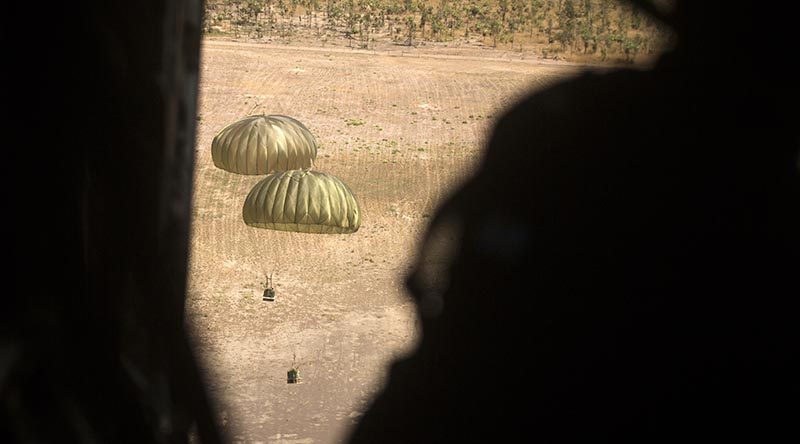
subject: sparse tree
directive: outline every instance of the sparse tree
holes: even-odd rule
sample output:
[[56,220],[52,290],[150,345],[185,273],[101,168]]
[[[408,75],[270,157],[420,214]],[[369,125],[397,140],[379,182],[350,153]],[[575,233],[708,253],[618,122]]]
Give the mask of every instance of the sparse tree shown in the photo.
[[508,29],[513,47],[517,33],[522,30],[523,27],[527,18],[526,10],[527,6],[524,0],[511,0],[510,7],[510,12],[508,20]]
[[559,14],[559,30],[556,35],[556,39],[561,45],[563,50],[565,49],[575,42],[576,24],[576,16],[577,16],[574,4],[574,0],[563,0]]
[[623,50],[626,58],[626,62],[631,63],[635,62],[635,58],[642,46],[642,40],[640,36],[636,36],[631,38],[623,38]]
[[500,15],[498,13],[494,13],[489,16],[488,20],[488,29],[493,40],[493,47],[497,48],[498,39],[503,31],[503,27]]
[[407,41],[406,44],[409,46],[413,46],[413,41],[415,32],[417,26],[413,16],[407,16],[406,19]]
[[539,22],[540,12],[542,4],[542,0],[529,0],[529,5],[527,10],[529,23],[530,37],[532,38],[534,34],[534,30],[539,28]]
[[632,29],[637,30],[641,29],[642,20],[642,16],[639,10],[639,8],[634,5],[630,5],[630,25]]
[[421,38],[424,39],[425,37],[425,29],[427,24],[431,22],[433,8],[423,3],[419,3],[418,8],[420,13],[420,17],[419,26],[421,34]]
[[600,29],[599,28],[600,33],[608,33],[610,24],[609,17],[609,0],[601,0],[599,9],[598,13],[600,21],[599,23]]
[[261,27],[259,18],[260,14],[264,11],[262,2],[255,0],[244,0],[241,4],[240,9],[243,15],[244,20],[248,27],[255,30],[257,38],[261,38],[263,34],[263,30]]

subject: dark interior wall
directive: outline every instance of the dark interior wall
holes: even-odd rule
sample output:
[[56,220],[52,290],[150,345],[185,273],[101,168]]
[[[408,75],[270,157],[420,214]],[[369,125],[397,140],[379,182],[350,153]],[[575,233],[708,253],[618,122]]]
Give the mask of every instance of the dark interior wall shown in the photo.
[[186,442],[190,425],[200,418],[199,433],[205,443],[218,441],[198,369],[189,347],[183,319],[187,267],[202,1],[80,2],[14,12],[15,26],[7,36],[13,54],[11,90],[14,96],[11,125],[16,178],[13,190],[16,202],[16,309],[5,312],[2,364],[2,410],[9,442]]

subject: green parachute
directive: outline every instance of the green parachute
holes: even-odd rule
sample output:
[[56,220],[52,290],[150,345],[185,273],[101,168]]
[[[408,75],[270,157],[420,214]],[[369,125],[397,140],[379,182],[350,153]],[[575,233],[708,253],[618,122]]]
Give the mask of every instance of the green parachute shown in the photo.
[[353,192],[344,182],[332,175],[307,169],[279,172],[269,175],[255,185],[246,198],[243,208],[243,218],[245,223],[250,226],[275,230],[308,233],[354,233],[359,229],[361,222],[361,215],[358,202]]
[[217,167],[233,173],[247,175],[267,175],[264,179],[257,183],[247,196],[242,212],[244,221],[248,226],[274,230],[307,233],[354,233],[360,228],[361,216],[358,202],[352,190],[343,182],[334,176],[311,169],[317,154],[317,142],[311,132],[298,120],[284,115],[255,115],[246,117],[223,128],[212,140],[212,159]]
[[235,122],[222,129],[212,140],[212,160],[217,167],[233,173],[245,175],[263,175],[278,171],[285,171],[312,167],[317,154],[317,142],[311,132],[299,121],[291,117],[280,115],[253,115]]

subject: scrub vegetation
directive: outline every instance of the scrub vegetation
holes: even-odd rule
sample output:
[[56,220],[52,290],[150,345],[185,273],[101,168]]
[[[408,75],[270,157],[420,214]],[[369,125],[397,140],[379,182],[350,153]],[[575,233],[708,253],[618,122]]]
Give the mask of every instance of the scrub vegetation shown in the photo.
[[[324,43],[346,42],[349,47],[368,49],[380,49],[388,45],[418,46],[422,45],[481,46],[535,54],[542,58],[589,62],[630,63],[652,56],[670,43],[670,34],[656,22],[629,4],[611,0],[438,0],[430,1],[408,0],[207,0],[204,30],[209,35],[225,35],[256,40],[292,42],[313,40]],[[669,1],[658,3],[667,6]]]

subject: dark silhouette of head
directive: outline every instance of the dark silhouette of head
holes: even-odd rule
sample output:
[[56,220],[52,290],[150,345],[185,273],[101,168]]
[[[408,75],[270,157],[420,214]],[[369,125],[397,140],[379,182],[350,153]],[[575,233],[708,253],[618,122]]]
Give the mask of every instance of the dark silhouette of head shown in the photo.
[[587,73],[529,95],[499,118],[478,171],[445,202],[434,217],[408,284],[423,321],[421,344],[412,356],[393,365],[387,386],[355,430],[350,442],[573,442],[577,440],[671,442],[688,439],[767,439],[797,434],[787,406],[798,393],[790,308],[798,259],[798,179],[797,88],[791,76],[788,18],[772,7],[718,2],[678,1],[673,12],[661,12],[649,2],[636,1],[676,30],[676,45],[652,70],[621,69],[603,73]]

